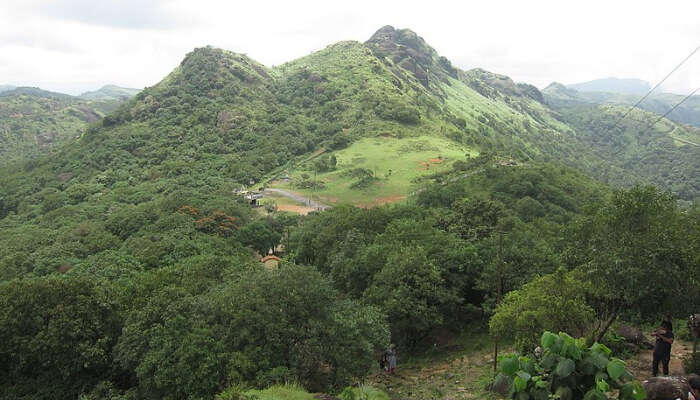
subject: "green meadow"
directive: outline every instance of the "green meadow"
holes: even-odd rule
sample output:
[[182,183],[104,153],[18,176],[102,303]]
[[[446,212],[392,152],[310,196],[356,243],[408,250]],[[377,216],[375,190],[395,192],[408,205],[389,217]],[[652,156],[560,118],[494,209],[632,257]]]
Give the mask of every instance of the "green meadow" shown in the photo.
[[[399,201],[416,189],[425,178],[435,173],[449,169],[454,161],[466,159],[468,153],[470,157],[478,155],[477,151],[463,146],[444,138],[432,136],[419,136],[407,138],[379,137],[363,138],[344,149],[316,157],[336,156],[337,162],[335,170],[322,173],[315,172],[313,167],[315,159],[308,160],[296,169],[289,172],[291,180],[287,182],[275,181],[269,186],[294,191],[328,204],[353,204],[367,206]],[[366,187],[352,187],[360,178],[352,172],[358,169],[369,170],[374,177]],[[305,181],[318,182],[322,185],[314,188],[303,188],[298,184]]]

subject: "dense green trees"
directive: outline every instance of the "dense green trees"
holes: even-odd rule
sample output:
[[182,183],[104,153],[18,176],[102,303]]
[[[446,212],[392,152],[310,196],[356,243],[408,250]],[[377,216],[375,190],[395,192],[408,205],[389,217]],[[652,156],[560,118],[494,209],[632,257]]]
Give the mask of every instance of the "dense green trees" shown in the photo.
[[568,248],[568,262],[585,273],[593,288],[597,307],[607,321],[599,329],[597,340],[601,338],[609,326],[623,310],[628,315],[646,317],[673,310],[681,310],[685,302],[684,293],[692,292],[692,260],[688,249],[692,248],[693,233],[688,238],[682,234],[689,232],[685,224],[692,220],[683,218],[683,214],[673,197],[651,186],[638,186],[630,189],[615,191],[611,199],[582,219],[572,229],[572,239]]
[[317,390],[346,385],[351,379],[363,376],[374,364],[374,354],[389,343],[389,331],[385,314],[376,308],[340,298],[330,281],[312,268],[287,265],[276,271],[267,271],[259,264],[247,268],[235,259],[200,258],[179,266],[135,273],[125,279],[112,280],[89,278],[92,274],[82,271],[59,277],[6,282],[0,285],[0,326],[1,393],[8,398],[38,398],[73,397],[96,390],[109,390],[148,399],[208,398],[230,385],[259,386],[295,381]]
[[94,279],[86,278],[66,279],[54,277],[53,278],[18,281],[0,284],[0,387],[2,398],[26,398],[39,399],[74,398],[113,372],[112,349],[120,334],[121,321],[115,304],[109,293],[101,288]]
[[491,333],[496,337],[514,340],[517,349],[524,352],[531,351],[537,346],[540,336],[545,331],[562,332],[569,332],[577,337],[586,336],[591,328],[591,322],[595,316],[595,312],[586,302],[587,287],[577,274],[567,272],[561,268],[557,272],[539,277],[526,284],[520,289],[512,291],[506,295],[502,303],[498,305],[489,323]]
[[[698,282],[698,210],[680,210],[668,195],[644,188],[615,193],[608,202],[609,189],[557,163],[539,163],[532,159],[563,160],[616,183],[632,172],[612,167],[575,140],[575,134],[536,99],[537,93],[480,70],[468,75],[455,69],[410,33],[405,40],[420,53],[404,54],[399,46],[396,60],[378,56],[366,44],[344,42],[271,70],[242,55],[209,48],[195,50],[162,82],[147,89],[48,158],[40,158],[0,169],[0,393],[9,398],[91,397],[164,398],[207,398],[231,385],[260,386],[294,379],[312,389],[337,387],[365,374],[372,367],[374,352],[392,341],[411,352],[427,342],[437,329],[457,329],[494,311],[499,237],[503,235],[503,286],[510,294],[493,319],[501,333],[508,317],[534,316],[519,325],[521,329],[577,329],[589,306],[604,323],[622,306],[639,319],[657,312],[654,301],[690,299],[673,285]],[[301,218],[261,217],[233,195],[232,190],[277,175],[313,150],[341,148],[357,138],[381,134],[397,137],[440,133],[481,152],[480,156],[457,165],[455,170],[429,176],[433,181],[404,204],[366,209],[343,206]],[[252,256],[274,247],[283,240],[290,260],[274,271],[265,271]],[[368,170],[357,171],[357,190],[385,183]],[[576,278],[593,283],[584,300],[573,288]],[[552,301],[573,315],[553,315],[544,305]],[[331,156],[319,158],[318,169],[330,169],[336,164]],[[486,150],[512,155],[518,163],[505,162]],[[692,189],[683,178],[684,198],[692,198]],[[648,285],[650,278],[668,285],[661,289]],[[626,138],[615,138],[614,148],[624,147]],[[563,265],[577,273],[554,273]]]

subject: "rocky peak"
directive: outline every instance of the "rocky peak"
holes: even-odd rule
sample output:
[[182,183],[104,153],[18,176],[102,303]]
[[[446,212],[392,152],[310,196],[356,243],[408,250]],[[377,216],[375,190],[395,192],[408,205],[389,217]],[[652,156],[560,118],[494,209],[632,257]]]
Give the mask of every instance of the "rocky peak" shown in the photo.
[[365,44],[369,47],[378,58],[391,60],[393,64],[401,67],[412,74],[423,86],[428,87],[431,77],[446,81],[447,76],[457,77],[458,72],[446,58],[442,57],[421,37],[410,29],[396,29],[388,24],[375,32]]

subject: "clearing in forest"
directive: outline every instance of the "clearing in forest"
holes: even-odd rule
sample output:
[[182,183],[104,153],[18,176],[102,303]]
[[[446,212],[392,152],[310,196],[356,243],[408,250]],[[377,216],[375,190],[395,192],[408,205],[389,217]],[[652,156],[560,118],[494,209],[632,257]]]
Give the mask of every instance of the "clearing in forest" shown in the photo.
[[[314,159],[308,160],[289,173],[290,181],[272,181],[269,187],[291,190],[325,204],[349,204],[365,206],[371,206],[402,200],[418,187],[429,175],[449,169],[455,160],[466,160],[466,155],[475,156],[479,154],[475,151],[443,137],[425,136],[402,138],[379,136],[358,140],[345,149],[325,153]],[[317,160],[335,156],[336,164],[334,169],[320,172],[315,167]]]

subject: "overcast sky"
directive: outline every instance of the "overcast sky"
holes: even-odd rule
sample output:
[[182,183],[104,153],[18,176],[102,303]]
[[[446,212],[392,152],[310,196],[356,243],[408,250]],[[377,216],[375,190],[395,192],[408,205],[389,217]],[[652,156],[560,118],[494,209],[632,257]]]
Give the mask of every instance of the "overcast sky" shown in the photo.
[[[540,1],[536,0],[386,1],[375,0],[311,1],[118,0],[0,0],[0,84],[28,85],[75,94],[109,84],[139,88],[155,84],[174,68],[192,48],[210,45],[246,54],[269,66],[281,64],[341,40],[365,41],[380,27],[386,24],[414,30],[439,52],[463,69],[479,67],[543,88],[554,80],[567,84],[611,76],[644,79],[654,84],[700,44],[700,0],[575,0]],[[700,56],[699,52],[669,80],[666,91],[686,93],[700,85]]]

